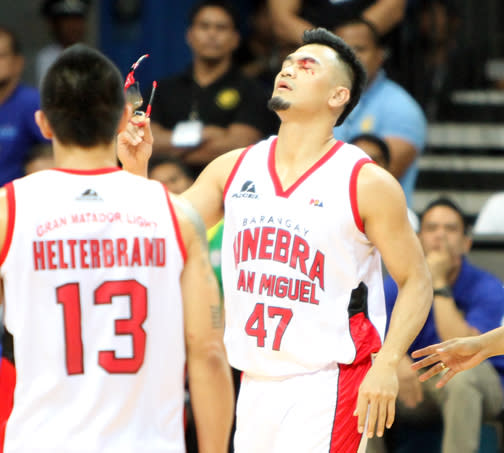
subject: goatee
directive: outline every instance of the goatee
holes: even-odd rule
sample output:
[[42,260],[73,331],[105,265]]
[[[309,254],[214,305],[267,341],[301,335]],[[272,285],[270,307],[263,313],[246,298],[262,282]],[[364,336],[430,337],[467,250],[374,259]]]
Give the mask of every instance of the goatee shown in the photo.
[[277,111],[281,111],[289,109],[291,105],[290,102],[286,101],[279,96],[273,96],[268,102],[267,107],[271,110],[276,112]]

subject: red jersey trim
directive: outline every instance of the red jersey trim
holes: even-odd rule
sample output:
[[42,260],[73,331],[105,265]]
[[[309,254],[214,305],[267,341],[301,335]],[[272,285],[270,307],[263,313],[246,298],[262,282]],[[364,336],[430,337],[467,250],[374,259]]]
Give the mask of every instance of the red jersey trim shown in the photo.
[[227,180],[223,190],[223,200],[225,200],[227,193],[232,182],[238,170],[238,169],[246,154],[253,146],[252,144],[245,149],[243,151],[240,155],[235,163],[231,172]]
[[351,206],[352,211],[355,223],[358,229],[363,233],[365,233],[364,225],[358,209],[357,192],[357,183],[358,175],[363,165],[367,163],[376,163],[369,158],[360,158],[355,165],[352,171],[350,179],[349,190]]
[[5,185],[6,192],[7,198],[7,210],[8,214],[6,235],[3,247],[0,251],[0,266],[4,263],[10,247],[12,240],[14,228],[15,218],[16,213],[15,196],[14,187],[12,182]]
[[167,189],[163,186],[165,190],[166,197],[169,210],[171,214],[177,240],[181,254],[183,258],[185,264],[187,257],[187,251],[185,245],[183,241],[179,223],[171,200],[170,195]]
[[286,190],[284,190],[281,183],[275,168],[275,154],[277,141],[276,137],[271,144],[268,159],[268,167],[275,190],[277,196],[288,198],[295,190],[304,181],[312,174],[332,157],[344,143],[341,141],[337,141],[335,145],[316,162],[304,173]]
[[16,371],[12,363],[4,357],[0,360],[0,395],[2,395],[2,404],[0,404],[0,452],[3,452],[6,424],[12,411],[14,400],[14,393],[16,382]]
[[121,168],[117,167],[108,167],[104,168],[95,169],[87,170],[72,169],[64,168],[53,168],[53,171],[54,170],[66,173],[78,175],[97,175],[106,174],[118,171],[121,171]]
[[329,453],[349,453],[357,451],[365,433],[358,433],[358,418],[353,415],[357,403],[358,391],[360,385],[371,365],[371,358],[369,360],[356,365],[339,365],[339,372],[336,407],[333,422],[333,426],[330,443]]

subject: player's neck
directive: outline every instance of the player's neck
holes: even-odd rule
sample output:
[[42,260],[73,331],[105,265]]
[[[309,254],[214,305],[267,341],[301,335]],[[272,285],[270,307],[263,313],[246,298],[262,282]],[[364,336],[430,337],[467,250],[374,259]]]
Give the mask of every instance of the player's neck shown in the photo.
[[117,161],[114,144],[94,147],[90,148],[82,148],[75,146],[64,146],[53,143],[54,157],[56,168],[63,168],[81,170],[90,170],[117,166]]
[[231,59],[225,58],[217,61],[201,59],[202,58],[195,58],[193,65],[193,76],[195,81],[202,87],[210,85],[221,77],[227,72],[228,72],[232,64]]
[[296,160],[308,158],[319,157],[329,150],[336,142],[333,135],[332,127],[328,127],[324,121],[308,121],[303,120],[302,122],[294,121],[283,121],[278,132],[278,140],[276,150],[277,157],[281,155],[285,158],[291,160]]

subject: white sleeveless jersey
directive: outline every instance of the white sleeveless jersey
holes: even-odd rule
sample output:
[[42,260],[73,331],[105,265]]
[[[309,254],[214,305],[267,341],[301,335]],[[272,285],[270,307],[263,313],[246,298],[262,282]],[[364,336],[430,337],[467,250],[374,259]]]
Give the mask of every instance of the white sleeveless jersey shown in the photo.
[[183,421],[185,352],[182,299],[179,280],[185,256],[185,251],[171,203],[162,185],[113,168],[93,171],[46,170],[18,180],[7,186],[10,220],[7,243],[0,256],[0,269],[5,287],[5,325],[13,335],[17,377],[13,412],[7,423],[4,453],[133,452],[185,452]]
[[339,142],[289,188],[283,189],[275,169],[275,136],[244,151],[235,165],[224,189],[225,217],[222,254],[222,264],[226,319],[225,340],[230,364],[255,377],[279,377],[310,372],[338,363],[349,364],[365,359],[378,350],[383,339],[386,317],[382,280],[380,254],[367,238],[358,212],[356,190],[357,175],[363,164],[372,161],[357,147]]

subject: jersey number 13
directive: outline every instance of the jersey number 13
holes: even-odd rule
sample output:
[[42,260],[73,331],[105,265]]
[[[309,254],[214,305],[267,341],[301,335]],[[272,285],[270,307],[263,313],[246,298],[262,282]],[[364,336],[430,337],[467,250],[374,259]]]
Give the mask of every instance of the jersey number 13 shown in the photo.
[[[94,305],[111,304],[114,296],[128,296],[131,310],[131,318],[123,319],[116,319],[115,324],[115,335],[132,335],[133,353],[130,358],[117,358],[114,350],[98,351],[98,364],[109,373],[136,373],[142,365],[144,360],[146,340],[146,333],[142,326],[147,316],[147,289],[135,280],[123,280],[119,281],[108,281],[101,284],[94,292]],[[63,309],[65,341],[66,347],[66,367],[68,375],[84,374],[80,289],[79,283],[70,283],[56,288],[57,303],[62,305]]]

